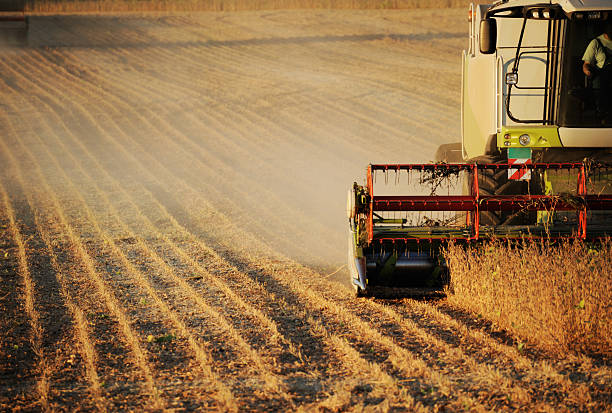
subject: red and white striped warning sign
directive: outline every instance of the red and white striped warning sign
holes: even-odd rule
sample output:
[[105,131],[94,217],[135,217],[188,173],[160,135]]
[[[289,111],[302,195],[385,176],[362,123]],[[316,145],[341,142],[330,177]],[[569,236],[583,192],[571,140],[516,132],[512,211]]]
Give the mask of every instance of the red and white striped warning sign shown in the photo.
[[[518,167],[520,168],[508,168],[508,179],[513,180],[531,180],[531,169],[524,168]],[[517,159],[508,159],[509,165],[514,165],[518,166],[523,165],[528,165],[532,163],[530,158],[519,158]]]

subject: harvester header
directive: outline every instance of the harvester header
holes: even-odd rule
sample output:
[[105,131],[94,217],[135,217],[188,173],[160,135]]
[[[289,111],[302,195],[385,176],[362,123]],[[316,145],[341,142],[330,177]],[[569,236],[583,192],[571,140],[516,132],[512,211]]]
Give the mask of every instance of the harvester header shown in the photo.
[[[347,213],[349,220],[349,264],[351,271],[351,281],[359,294],[423,294],[439,292],[445,281],[445,265],[439,252],[448,242],[469,243],[493,239],[556,239],[569,238],[595,240],[609,235],[606,211],[612,211],[612,195],[608,183],[612,165],[569,162],[565,163],[527,163],[519,166],[506,163],[482,164],[471,163],[389,164],[370,164],[367,169],[365,186],[354,183],[348,194]],[[548,181],[554,181],[557,188],[564,188],[562,193],[493,194],[481,189],[493,175],[506,174],[512,168],[531,172],[535,178],[545,174]],[[502,214],[513,219],[502,225],[491,225],[491,219],[485,218],[489,214]],[[411,195],[398,195],[399,191]]]

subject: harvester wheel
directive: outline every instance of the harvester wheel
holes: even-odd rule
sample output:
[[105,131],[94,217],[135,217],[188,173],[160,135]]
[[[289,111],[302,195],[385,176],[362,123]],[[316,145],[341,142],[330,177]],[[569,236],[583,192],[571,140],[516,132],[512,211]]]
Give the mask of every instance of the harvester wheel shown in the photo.
[[[530,190],[530,186],[529,181],[511,180],[508,179],[508,171],[505,169],[478,169],[478,175],[479,193],[482,195],[494,196],[495,195],[508,195],[527,194]],[[525,225],[533,223],[536,218],[533,214],[522,211],[511,212],[505,211],[480,211],[480,224],[493,226],[514,225]],[[488,158],[484,159],[477,158],[468,162],[483,163],[504,163],[508,161],[502,160]],[[473,178],[470,176],[467,188],[471,187]]]

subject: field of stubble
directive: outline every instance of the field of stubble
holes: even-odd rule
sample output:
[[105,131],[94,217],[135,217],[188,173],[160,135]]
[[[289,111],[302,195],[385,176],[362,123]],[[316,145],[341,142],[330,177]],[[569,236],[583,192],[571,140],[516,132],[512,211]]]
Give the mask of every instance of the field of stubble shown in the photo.
[[29,47],[0,49],[0,410],[212,410],[233,411],[448,410],[596,411],[610,409],[611,367],[587,356],[552,356],[541,351],[519,350],[512,336],[442,301],[354,299],[346,285],[344,204],[347,185],[362,178],[366,163],[430,161],[438,144],[457,140],[459,127],[460,52],[466,40],[465,10],[414,11],[293,11],[107,16],[82,15],[32,17]]

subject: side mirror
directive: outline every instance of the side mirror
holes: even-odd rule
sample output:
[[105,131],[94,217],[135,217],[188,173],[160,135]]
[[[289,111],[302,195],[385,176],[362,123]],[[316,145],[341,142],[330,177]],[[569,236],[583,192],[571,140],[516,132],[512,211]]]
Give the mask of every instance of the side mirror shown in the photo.
[[496,51],[497,29],[496,20],[491,18],[487,18],[480,22],[480,32],[479,37],[480,43],[479,47],[481,53],[486,54],[491,54]]

